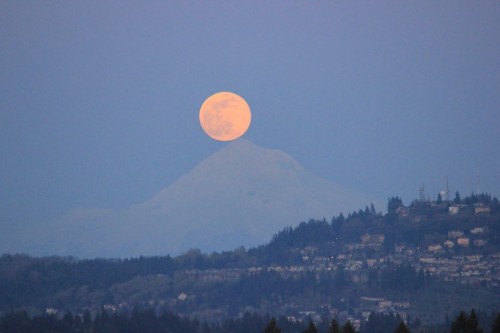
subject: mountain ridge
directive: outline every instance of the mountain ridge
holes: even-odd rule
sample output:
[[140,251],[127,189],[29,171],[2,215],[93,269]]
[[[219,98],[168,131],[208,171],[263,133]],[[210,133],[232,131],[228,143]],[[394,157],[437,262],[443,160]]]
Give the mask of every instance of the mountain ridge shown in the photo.
[[[497,268],[499,262],[500,206],[497,199],[483,193],[457,201],[432,202],[416,200],[406,207],[398,197],[390,198],[388,213],[382,214],[370,209],[334,217],[329,221],[313,219],[275,233],[270,242],[253,248],[213,253],[190,251],[178,256],[151,256],[122,259],[100,259],[82,260],[70,257],[48,257],[36,258],[24,255],[0,255],[0,285],[6,286],[0,296],[0,310],[8,311],[16,300],[16,308],[45,309],[59,303],[59,311],[99,311],[107,303],[107,309],[130,311],[138,307],[172,311],[186,315],[196,314],[207,319],[233,318],[250,309],[258,313],[267,313],[271,308],[275,317],[286,313],[302,320],[308,320],[306,313],[329,311],[331,315],[348,312],[362,322],[367,319],[362,313],[368,310],[377,313],[382,309],[414,318],[419,317],[418,323],[436,323],[461,309],[474,308],[480,311],[499,309]],[[461,231],[471,243],[466,246],[455,237]],[[450,214],[449,207],[461,206],[459,214]],[[398,208],[409,209],[409,214],[398,214]],[[487,208],[490,212],[476,211],[477,207]],[[440,250],[435,249],[437,240],[443,245]],[[381,300],[391,301],[389,305],[380,305]]]
[[275,231],[308,219],[330,217],[342,212],[354,211],[372,201],[308,172],[288,154],[279,150],[262,148],[244,139],[239,139],[227,145],[201,162],[190,171],[146,201],[122,210],[74,210],[53,223],[52,227],[28,232],[23,241],[32,244],[31,253],[73,255],[86,257],[99,256],[117,257],[145,255],[178,254],[191,248],[199,248],[205,251],[230,250],[240,246],[250,247],[268,241],[268,237]]

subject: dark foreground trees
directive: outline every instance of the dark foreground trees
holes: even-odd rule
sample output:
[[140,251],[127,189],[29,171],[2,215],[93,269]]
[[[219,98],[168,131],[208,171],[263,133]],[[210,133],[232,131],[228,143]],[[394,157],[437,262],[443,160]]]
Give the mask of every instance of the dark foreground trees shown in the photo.
[[263,333],[281,333],[281,330],[277,327],[277,323],[275,318],[272,318],[271,320],[264,330]]
[[483,330],[479,328],[479,322],[476,314],[473,308],[468,316],[464,311],[461,311],[455,320],[451,323],[451,329],[450,333],[483,333]]
[[404,322],[402,320],[394,332],[395,333],[410,333],[409,329],[408,328]]
[[492,324],[492,328],[491,332],[494,333],[500,333],[500,312],[498,313],[497,313],[496,317],[493,323]]
[[[337,320],[331,320],[328,327],[323,330],[318,329],[311,320],[307,326],[303,323],[288,320],[286,317],[272,318],[247,313],[240,318],[228,320],[218,324],[210,324],[199,321],[195,318],[182,317],[171,313],[156,314],[153,310],[136,310],[129,313],[109,313],[103,310],[92,318],[88,312],[82,315],[75,315],[68,313],[60,317],[52,315],[43,315],[31,317],[24,311],[12,311],[0,317],[0,333],[131,333],[142,332],[165,333],[259,333],[356,333],[355,328],[349,320],[341,326]],[[483,323],[484,331],[480,326],[479,320],[474,309],[469,314],[462,312],[454,319],[448,329],[443,330],[450,333],[500,333],[500,313],[497,313],[490,323]],[[401,320],[390,328],[387,324],[388,316],[374,315],[369,320],[373,325],[363,325],[360,333],[380,332],[409,333],[410,331],[406,324]],[[434,329],[423,332],[443,331]]]
[[354,327],[350,321],[348,320],[342,327],[342,333],[354,333],[356,332]]
[[327,333],[341,333],[340,329],[339,324],[336,319],[332,319],[330,323],[329,328]]
[[316,327],[312,321],[310,321],[307,329],[303,330],[302,333],[319,333]]

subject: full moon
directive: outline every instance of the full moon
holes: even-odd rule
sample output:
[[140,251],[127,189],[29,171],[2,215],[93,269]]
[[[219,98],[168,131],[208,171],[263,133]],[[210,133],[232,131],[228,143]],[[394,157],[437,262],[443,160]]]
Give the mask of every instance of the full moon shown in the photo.
[[199,118],[201,126],[208,136],[216,140],[223,141],[229,141],[237,139],[247,131],[251,121],[251,112],[249,106],[243,98],[236,94],[229,92],[219,92],[207,98],[202,105],[199,114]]

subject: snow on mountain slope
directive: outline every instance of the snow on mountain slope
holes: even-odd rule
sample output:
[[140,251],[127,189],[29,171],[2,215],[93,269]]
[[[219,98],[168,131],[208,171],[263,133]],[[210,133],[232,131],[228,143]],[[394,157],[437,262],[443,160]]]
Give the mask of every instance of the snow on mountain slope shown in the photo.
[[[145,255],[179,254],[193,247],[205,251],[231,250],[239,246],[252,246],[266,243],[273,234],[287,226],[295,225],[310,218],[330,218],[342,211],[346,213],[362,208],[370,204],[369,200],[340,187],[332,182],[318,177],[306,171],[289,155],[281,151],[262,148],[243,138],[229,144],[202,162],[190,172],[162,190],[150,200],[119,211],[105,210],[86,210],[72,211],[57,221],[49,228],[27,231],[18,237],[17,244],[29,244],[28,253],[41,254],[74,255],[81,257],[123,257]],[[16,248],[11,240],[10,248]]]

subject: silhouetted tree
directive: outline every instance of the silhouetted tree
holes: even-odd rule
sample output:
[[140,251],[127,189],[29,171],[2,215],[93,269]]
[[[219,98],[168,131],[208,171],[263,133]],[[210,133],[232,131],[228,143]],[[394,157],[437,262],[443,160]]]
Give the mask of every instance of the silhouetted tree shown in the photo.
[[88,309],[86,309],[83,315],[83,323],[82,323],[85,330],[89,330],[92,324],[91,314],[90,313]]
[[277,325],[276,318],[272,318],[271,320],[265,328],[263,332],[264,333],[281,333],[281,331],[279,327]]
[[337,320],[333,319],[332,319],[329,326],[327,333],[341,333],[341,331],[338,323]]
[[492,325],[492,329],[491,332],[494,333],[500,333],[500,312],[498,312]]
[[[399,329],[402,323],[405,324],[399,315],[395,315],[391,313],[388,314],[372,312],[369,316],[367,321],[364,323],[361,331],[364,333],[394,332],[400,332],[396,330]],[[406,331],[400,331],[402,332],[406,332],[410,329],[405,325]]]
[[476,314],[474,309],[472,309],[469,315],[467,322],[466,329],[467,327],[467,332],[474,333],[481,333],[483,332],[482,329],[479,329],[479,323],[478,318]]
[[70,332],[74,324],[74,318],[71,312],[69,312],[64,315],[60,324],[62,332]]
[[452,201],[456,204],[460,204],[461,203],[461,199],[460,195],[458,191],[456,191],[454,200]]
[[391,197],[388,202],[388,213],[391,214],[395,214],[397,209],[403,205],[402,199],[397,196],[393,197]]
[[20,311],[18,312],[12,312],[5,315],[1,318],[0,325],[0,332],[18,333],[31,332],[32,330],[31,325],[31,321],[26,311]]
[[465,332],[466,325],[467,321],[467,316],[464,311],[461,311],[454,321],[452,323],[450,333],[461,333]]
[[409,329],[408,328],[405,324],[402,320],[394,332],[395,333],[410,333]]
[[460,312],[456,319],[452,322],[451,329],[450,333],[483,333],[482,329],[479,329],[478,325],[479,325],[477,316],[473,308],[469,316],[463,311]]
[[356,333],[355,329],[351,322],[348,320],[342,327],[342,333]]
[[310,321],[307,329],[303,330],[302,333],[319,333],[316,327],[312,321]]

